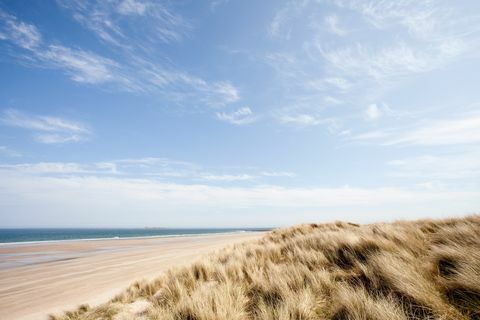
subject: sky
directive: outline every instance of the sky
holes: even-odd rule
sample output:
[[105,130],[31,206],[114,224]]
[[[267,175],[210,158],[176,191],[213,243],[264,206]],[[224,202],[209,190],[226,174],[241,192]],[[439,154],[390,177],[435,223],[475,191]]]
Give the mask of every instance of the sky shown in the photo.
[[203,0],[156,1],[144,0],[26,1],[0,0],[0,227],[262,227],[337,220],[362,222],[459,216],[480,213],[480,1],[284,0]]

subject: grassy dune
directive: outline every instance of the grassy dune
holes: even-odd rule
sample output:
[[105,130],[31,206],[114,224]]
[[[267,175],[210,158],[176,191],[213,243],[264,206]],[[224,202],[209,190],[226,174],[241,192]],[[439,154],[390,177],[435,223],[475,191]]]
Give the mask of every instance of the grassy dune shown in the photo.
[[328,224],[310,224],[272,231],[260,240],[228,248],[190,266],[172,270],[152,283],[137,283],[108,303],[95,308],[82,306],[77,310],[50,319],[183,319],[187,320],[234,319],[330,319],[334,320],[355,319],[398,319],[480,319],[480,215],[466,218],[436,221],[432,220],[386,224],[359,225],[340,222]]

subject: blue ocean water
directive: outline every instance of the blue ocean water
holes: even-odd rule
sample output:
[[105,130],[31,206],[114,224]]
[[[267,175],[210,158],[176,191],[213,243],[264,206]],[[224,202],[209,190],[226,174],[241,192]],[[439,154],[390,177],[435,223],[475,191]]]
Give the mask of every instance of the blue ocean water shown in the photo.
[[17,229],[0,229],[0,243],[32,242],[43,241],[59,241],[66,240],[122,238],[149,237],[155,237],[178,236],[237,232],[250,231],[267,231],[272,229],[266,228],[244,228],[240,229],[226,228],[177,229],[149,228],[120,229],[106,228],[43,228],[41,229],[19,228]]

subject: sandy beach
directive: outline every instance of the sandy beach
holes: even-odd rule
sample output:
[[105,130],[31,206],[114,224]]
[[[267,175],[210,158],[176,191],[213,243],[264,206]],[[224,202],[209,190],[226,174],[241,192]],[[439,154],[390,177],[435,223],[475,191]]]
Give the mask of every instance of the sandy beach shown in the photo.
[[225,234],[164,238],[56,242],[37,244],[0,245],[0,319],[45,319],[49,313],[56,313],[74,308],[80,304],[86,303],[93,305],[105,302],[137,280],[155,278],[170,267],[177,266],[195,261],[203,255],[231,244],[259,238],[264,233],[258,232],[244,232],[246,233]]

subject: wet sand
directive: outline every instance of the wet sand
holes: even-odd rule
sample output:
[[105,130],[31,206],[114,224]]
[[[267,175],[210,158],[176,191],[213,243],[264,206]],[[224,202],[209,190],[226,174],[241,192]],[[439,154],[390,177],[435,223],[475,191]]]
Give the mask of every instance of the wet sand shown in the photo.
[[264,233],[258,232],[162,238],[56,242],[37,244],[0,245],[0,319],[46,319],[49,314],[71,309],[85,303],[95,305],[107,301],[137,280],[145,279],[149,280],[153,279],[169,268],[193,262],[206,254],[231,244],[260,238]]

